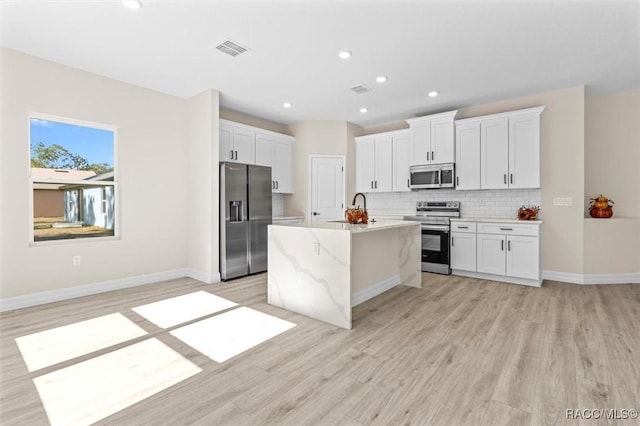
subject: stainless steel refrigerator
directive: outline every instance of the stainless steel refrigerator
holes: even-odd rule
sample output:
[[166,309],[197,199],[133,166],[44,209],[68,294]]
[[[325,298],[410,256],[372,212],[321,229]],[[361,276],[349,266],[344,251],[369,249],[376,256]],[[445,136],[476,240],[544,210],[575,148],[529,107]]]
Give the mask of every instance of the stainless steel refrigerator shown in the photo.
[[230,162],[221,162],[220,167],[220,271],[222,281],[267,270],[267,228],[272,222],[272,190],[271,167],[241,164]]

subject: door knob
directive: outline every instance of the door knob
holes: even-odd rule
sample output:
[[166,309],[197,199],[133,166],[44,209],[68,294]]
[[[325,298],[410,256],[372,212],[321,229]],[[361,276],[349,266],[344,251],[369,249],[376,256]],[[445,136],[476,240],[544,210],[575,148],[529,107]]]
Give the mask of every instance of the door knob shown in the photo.
[[320,213],[316,212],[311,213],[314,215],[312,216],[315,216],[320,215],[318,214]]

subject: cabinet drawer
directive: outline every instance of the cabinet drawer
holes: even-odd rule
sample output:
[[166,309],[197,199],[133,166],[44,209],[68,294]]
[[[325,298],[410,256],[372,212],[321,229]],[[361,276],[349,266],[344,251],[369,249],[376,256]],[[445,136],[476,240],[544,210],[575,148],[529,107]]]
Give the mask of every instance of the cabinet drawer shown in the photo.
[[451,224],[451,232],[472,233],[476,233],[476,223],[474,222],[462,222],[452,221]]
[[535,236],[539,236],[539,225],[531,225],[507,223],[477,223],[477,233],[512,235]]

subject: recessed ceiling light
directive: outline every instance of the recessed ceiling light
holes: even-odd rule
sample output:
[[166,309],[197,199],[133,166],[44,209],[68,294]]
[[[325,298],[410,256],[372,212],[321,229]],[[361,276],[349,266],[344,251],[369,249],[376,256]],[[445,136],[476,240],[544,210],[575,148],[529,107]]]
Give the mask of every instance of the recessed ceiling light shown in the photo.
[[291,108],[292,106],[292,104],[288,102],[284,102],[286,103],[283,103],[283,107],[286,108]]
[[368,109],[363,107],[364,108],[360,108],[360,112],[363,113],[367,113],[368,111]]
[[439,94],[439,92],[437,91],[432,91],[428,93],[428,96],[433,98],[434,97],[438,96]]
[[122,0],[123,5],[131,9],[140,9],[142,6],[142,2],[138,0]]
[[342,59],[347,59],[351,57],[351,52],[349,51],[343,51],[339,52],[339,57]]
[[385,76],[379,76],[376,78],[376,82],[379,83],[383,83],[387,81],[387,77]]

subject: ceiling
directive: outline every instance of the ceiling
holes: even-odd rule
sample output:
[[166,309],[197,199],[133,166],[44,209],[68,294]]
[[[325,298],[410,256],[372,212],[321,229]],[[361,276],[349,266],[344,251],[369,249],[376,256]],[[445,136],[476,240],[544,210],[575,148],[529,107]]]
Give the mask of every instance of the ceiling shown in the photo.
[[[221,92],[221,106],[284,124],[307,120],[341,120],[366,126],[498,100],[583,85],[589,95],[640,88],[640,1],[603,0],[582,2],[557,0],[465,1],[355,1],[246,1],[144,0],[140,10],[127,9],[117,0],[2,0],[1,44],[6,47],[164,93],[187,98],[213,87]],[[235,59],[214,48],[227,37],[251,49]],[[374,90],[358,95],[348,88],[364,83]],[[338,59],[340,49],[354,53],[349,60]],[[379,74],[389,78],[383,85],[374,80]],[[436,99],[426,96],[432,89],[441,93]],[[289,110],[282,107],[285,101],[294,104]],[[359,112],[360,107],[369,108],[366,114]]]

